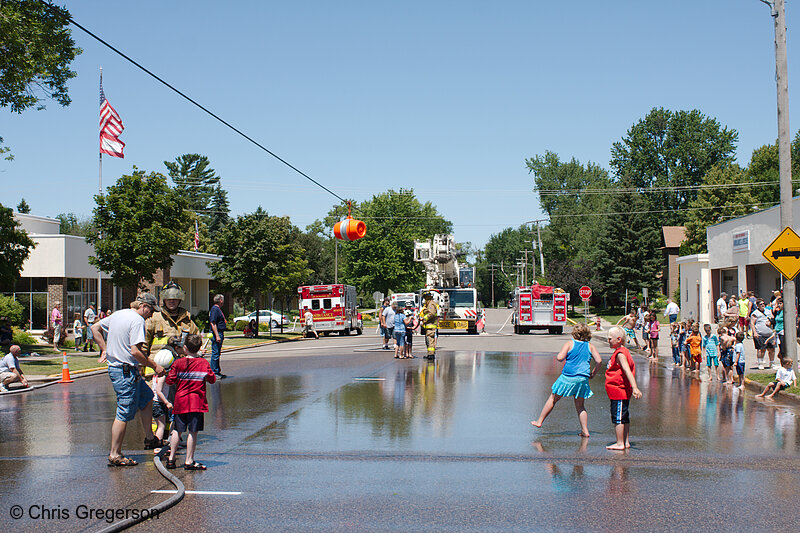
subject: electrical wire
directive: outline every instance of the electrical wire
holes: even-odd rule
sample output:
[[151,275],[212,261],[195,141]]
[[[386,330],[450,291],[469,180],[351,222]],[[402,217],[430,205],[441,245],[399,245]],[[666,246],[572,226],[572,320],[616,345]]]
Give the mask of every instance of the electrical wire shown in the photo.
[[[615,194],[638,193],[675,192],[686,192],[697,191],[707,189],[720,189],[746,187],[766,187],[778,185],[779,181],[768,181],[744,183],[709,184],[688,186],[656,186],[643,188],[629,187],[590,188],[580,189],[536,189],[534,188],[532,192],[545,196],[550,195],[566,195],[575,194],[579,195],[594,194]],[[794,180],[791,182],[800,184],[800,180]]]
[[344,203],[348,202],[336,193],[273,152],[254,139],[243,132],[173,86],[92,32],[78,23],[70,16],[69,20],[72,24],[123,58],[162,84],[229,128],[285,165]]

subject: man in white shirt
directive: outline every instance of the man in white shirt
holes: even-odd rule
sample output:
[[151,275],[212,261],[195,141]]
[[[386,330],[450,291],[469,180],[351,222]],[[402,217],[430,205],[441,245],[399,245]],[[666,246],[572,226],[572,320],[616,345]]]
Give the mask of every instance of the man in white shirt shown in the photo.
[[[148,292],[140,296],[131,304],[131,308],[118,311],[92,325],[93,335],[101,351],[100,362],[108,361],[108,374],[117,396],[117,405],[116,416],[111,427],[111,444],[108,459],[108,466],[136,466],[137,461],[124,456],[121,449],[128,422],[134,419],[138,410],[145,435],[144,448],[149,449],[160,448],[163,444],[152,432],[152,408],[153,392],[140,375],[138,365],[146,366],[152,368],[158,377],[164,375],[165,369],[146,357],[142,350],[145,340],[145,320],[151,316],[154,311],[160,311],[156,298]],[[104,339],[102,332],[105,327],[108,331],[107,339]]]
[[716,303],[717,315],[717,321],[721,323],[721,322],[725,320],[725,314],[728,308],[727,297],[727,292],[722,292],[719,298]]
[[678,305],[670,299],[668,299],[666,308],[664,312],[664,316],[669,318],[669,324],[676,322],[680,309]]

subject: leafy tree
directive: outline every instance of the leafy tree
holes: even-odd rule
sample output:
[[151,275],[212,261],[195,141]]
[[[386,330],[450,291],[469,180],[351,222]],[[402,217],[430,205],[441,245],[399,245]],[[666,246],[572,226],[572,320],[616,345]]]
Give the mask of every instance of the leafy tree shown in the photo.
[[18,213],[25,214],[26,214],[30,213],[31,209],[29,205],[24,198],[22,198],[18,205],[16,209]]
[[570,298],[573,303],[581,300],[578,291],[582,286],[587,285],[593,289],[593,293],[603,294],[606,286],[598,275],[593,262],[588,259],[582,259],[574,257],[570,257],[564,260],[558,259],[549,261],[547,265],[547,284],[561,288],[570,294]]
[[332,283],[334,279],[335,243],[330,231],[322,221],[317,220],[306,228],[305,232],[298,232],[294,240],[305,250],[305,255],[311,274],[301,283],[305,285],[324,284]]
[[[765,145],[754,150],[746,172],[754,184],[752,192],[759,202],[775,204],[780,203],[779,177],[779,158],[777,142],[771,145]],[[800,132],[799,130],[791,144],[791,165],[793,181],[800,179]],[[793,182],[793,195],[797,193],[799,186]],[[776,182],[772,185],[762,185],[766,182]]]
[[[656,291],[660,290],[663,262],[660,248],[661,238],[661,224],[648,213],[649,201],[641,195],[632,193],[625,195],[614,195],[611,200],[609,215],[605,217],[597,217],[596,224],[600,228],[594,260],[598,280],[605,288],[605,294],[623,298],[626,290],[635,295],[644,287]],[[619,185],[630,188],[630,183],[624,181]]]
[[19,227],[19,223],[14,219],[12,210],[0,204],[0,287],[12,287],[20,275],[24,261],[29,257],[30,251],[35,245],[26,232]]
[[[77,75],[68,66],[81,51],[75,44],[68,26],[71,17],[66,9],[45,2],[26,0],[3,0],[0,4],[0,78],[0,107],[10,107],[11,112],[20,113],[31,107],[44,108],[41,103],[44,98],[51,98],[64,107],[70,104],[67,81]],[[8,152],[8,148],[0,146],[0,154]]]
[[[430,202],[421,203],[411,190],[390,190],[360,204],[353,203],[354,218],[361,218],[367,225],[366,237],[356,241],[341,243],[339,250],[339,281],[354,284],[363,295],[379,291],[388,295],[388,291],[405,292],[417,290],[424,285],[425,277],[422,265],[413,261],[414,240],[430,240],[436,234],[447,234],[452,232],[452,223],[444,219]],[[339,205],[333,208],[326,219],[326,223],[330,228],[347,213],[347,207]]]
[[690,205],[690,209],[687,214],[686,227],[686,239],[681,245],[680,251],[681,255],[687,255],[701,253],[707,253],[707,245],[706,228],[730,218],[741,216],[752,212],[757,209],[755,205],[758,201],[748,175],[742,168],[735,164],[723,166],[715,166],[707,174],[703,184],[709,186],[701,190],[696,198]]
[[567,162],[562,162],[557,154],[548,151],[544,154],[525,161],[529,171],[534,174],[534,182],[539,194],[540,206],[550,219],[548,230],[543,238],[544,254],[548,261],[557,260],[564,264],[575,258],[588,261],[595,246],[595,217],[581,216],[607,211],[610,196],[604,192],[614,187],[606,170],[590,162],[584,165],[574,158]]
[[270,216],[260,206],[254,213],[243,215],[232,220],[220,230],[219,236],[216,240],[217,252],[223,259],[219,262],[210,264],[212,274],[221,285],[241,298],[255,298],[257,308],[261,309],[261,296],[265,293],[284,295],[291,293],[310,275],[304,250],[294,241],[296,229],[287,217]]
[[212,206],[215,196],[216,190],[219,186],[220,177],[216,175],[216,171],[210,167],[210,162],[207,157],[199,154],[185,154],[176,158],[175,162],[163,162],[168,170],[168,175],[172,180],[177,191],[187,200],[189,209],[195,211],[208,224],[211,219]]
[[59,230],[61,234],[70,235],[82,236],[86,237],[92,233],[92,221],[90,217],[80,218],[74,213],[62,213],[54,217],[60,221],[60,228]]
[[192,219],[187,209],[187,202],[178,191],[170,187],[162,174],[154,172],[148,174],[134,167],[132,175],[123,175],[114,186],[107,187],[107,194],[94,196],[97,204],[93,212],[92,226],[93,230],[87,237],[87,241],[94,245],[96,256],[89,257],[90,263],[102,270],[109,273],[115,285],[125,287],[136,286],[145,280],[153,283],[156,270],[169,268],[173,262],[172,256],[180,249]]
[[[654,108],[642,119],[629,129],[626,136],[612,146],[610,163],[618,181],[624,181],[642,193],[654,187],[690,187],[702,184],[704,175],[715,165],[722,165],[733,162],[738,134],[735,130],[720,126],[716,119],[706,117],[698,110],[675,112],[661,108]],[[667,192],[655,191],[647,197],[650,210],[660,212],[651,214],[651,218],[659,220],[662,225],[678,225],[682,223],[684,209],[697,197],[697,189],[680,189]]]
[[[522,255],[522,250],[531,250],[536,233],[531,227],[523,225],[518,228],[507,228],[498,233],[491,236],[480,255],[476,269],[477,280],[476,284],[484,302],[491,302],[492,280],[492,264],[496,265],[494,271],[494,287],[495,301],[506,300],[508,293],[513,291],[517,281],[515,267],[517,261]],[[538,265],[538,256],[536,261]]]

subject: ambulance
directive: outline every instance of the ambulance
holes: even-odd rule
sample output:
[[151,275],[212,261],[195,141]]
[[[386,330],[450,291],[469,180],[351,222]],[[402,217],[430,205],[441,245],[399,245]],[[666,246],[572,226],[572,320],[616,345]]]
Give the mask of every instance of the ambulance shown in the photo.
[[512,323],[515,334],[524,334],[536,329],[547,330],[551,334],[562,334],[564,327],[567,323],[567,307],[570,295],[557,288],[535,284],[536,285],[516,287],[514,293]]
[[393,293],[390,297],[390,304],[397,304],[398,309],[402,310],[406,308],[409,308],[415,311],[419,311],[419,299],[420,297],[418,293]]
[[315,330],[319,333],[326,335],[336,331],[341,335],[348,335],[354,332],[359,335],[363,332],[357,308],[356,288],[350,285],[338,284],[331,285],[314,285],[298,287],[298,296],[300,320],[303,322],[306,311],[310,311],[313,317]]

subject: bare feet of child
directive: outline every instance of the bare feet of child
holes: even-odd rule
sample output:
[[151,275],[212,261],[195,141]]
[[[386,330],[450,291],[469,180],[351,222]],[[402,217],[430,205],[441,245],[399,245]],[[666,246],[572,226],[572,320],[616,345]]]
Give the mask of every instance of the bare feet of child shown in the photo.
[[542,424],[543,423],[538,420],[534,420],[536,421],[531,421],[531,424],[536,427],[539,428],[541,428]]
[[590,435],[587,431],[586,433],[582,431],[578,433],[578,435],[583,438],[589,438],[590,436]]
[[627,448],[624,444],[614,443],[614,444],[606,446],[606,449],[614,451],[623,451]]

